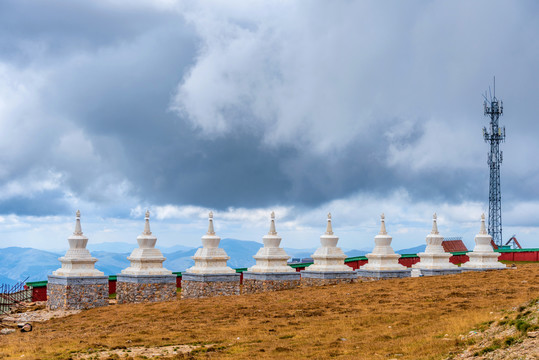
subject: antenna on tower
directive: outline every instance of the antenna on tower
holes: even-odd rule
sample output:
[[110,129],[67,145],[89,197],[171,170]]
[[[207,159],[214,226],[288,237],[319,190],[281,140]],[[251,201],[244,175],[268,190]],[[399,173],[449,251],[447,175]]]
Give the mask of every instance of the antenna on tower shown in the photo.
[[485,93],[483,93],[481,94],[484,99],[484,104],[486,105],[488,101],[487,94],[486,90]]

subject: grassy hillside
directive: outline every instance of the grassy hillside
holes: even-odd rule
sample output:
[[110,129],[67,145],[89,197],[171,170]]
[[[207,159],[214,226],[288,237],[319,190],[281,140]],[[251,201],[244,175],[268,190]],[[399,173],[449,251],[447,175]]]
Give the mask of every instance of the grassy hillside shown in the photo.
[[293,290],[262,294],[195,300],[182,300],[153,304],[118,305],[89,310],[82,313],[36,325],[33,332],[2,336],[0,344],[0,357],[33,359],[78,358],[82,354],[90,354],[94,358],[106,350],[117,349],[121,358],[129,358],[139,347],[155,347],[193,345],[196,350],[186,355],[163,355],[167,358],[259,359],[292,358],[324,359],[333,357],[360,359],[438,359],[452,351],[458,351],[466,345],[459,336],[503,317],[503,311],[539,297],[539,264],[520,264],[518,269],[493,272],[469,273],[439,277],[400,279]]

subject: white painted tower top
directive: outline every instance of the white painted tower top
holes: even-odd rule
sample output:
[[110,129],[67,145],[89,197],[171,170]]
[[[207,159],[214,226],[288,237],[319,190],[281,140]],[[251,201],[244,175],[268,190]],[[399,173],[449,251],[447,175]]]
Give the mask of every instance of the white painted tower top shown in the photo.
[[344,264],[346,256],[342,250],[337,245],[339,238],[334,233],[332,227],[332,218],[331,213],[328,213],[327,218],[326,233],[320,236],[320,242],[321,246],[311,255],[313,259],[314,263],[305,269],[305,272],[353,272],[352,268]]
[[257,263],[247,271],[258,273],[268,273],[291,272],[295,272],[295,270],[289,266],[288,267],[287,261],[290,257],[288,256],[283,248],[279,247],[282,239],[277,233],[275,223],[275,214],[273,211],[270,216],[271,221],[269,231],[267,235],[263,236],[263,240],[264,246],[253,256]]
[[213,219],[213,212],[210,211],[208,215],[208,229],[206,234],[201,239],[203,247],[198,249],[192,258],[195,262],[194,266],[186,270],[187,273],[204,274],[228,274],[235,273],[235,270],[227,266],[227,262],[230,258],[226,253],[224,249],[218,247],[221,239],[215,234]]
[[481,225],[479,234],[483,235],[487,234],[487,232],[485,224],[485,215],[486,214],[482,213],[481,218]]
[[478,269],[482,270],[493,269],[503,269],[507,266],[498,261],[498,259],[501,254],[495,252],[491,244],[492,238],[487,232],[485,224],[485,214],[483,213],[481,217],[481,224],[479,233],[475,237],[475,246],[473,252],[468,252],[469,261],[461,265],[463,269]]
[[392,238],[387,232],[385,222],[385,216],[383,212],[380,216],[380,231],[375,237],[375,246],[372,252],[366,255],[368,259],[368,263],[360,267],[361,270],[378,271],[399,271],[407,269],[397,262],[401,255],[395,253],[391,246]]
[[104,276],[103,272],[96,270],[94,266],[98,259],[92,257],[90,253],[86,248],[88,239],[83,233],[81,228],[80,217],[81,215],[79,210],[76,211],[76,220],[75,229],[72,235],[67,239],[70,247],[67,251],[64,257],[58,258],[62,264],[61,268],[53,272],[53,275],[58,276],[78,277],[95,276]]
[[156,276],[161,275],[172,275],[171,271],[163,267],[163,263],[166,259],[160,250],[155,247],[157,239],[152,233],[150,229],[150,224],[149,220],[150,216],[150,212],[147,210],[145,214],[145,223],[143,232],[137,238],[138,248],[134,249],[129,257],[127,258],[130,262],[130,266],[120,272],[125,275],[145,276],[150,275]]
[[383,212],[380,217],[381,217],[381,228],[379,234],[380,235],[387,235],[387,233],[385,223],[385,216]]
[[433,234],[438,235],[439,233],[437,225],[437,215],[435,212],[433,215],[433,222],[431,234]]

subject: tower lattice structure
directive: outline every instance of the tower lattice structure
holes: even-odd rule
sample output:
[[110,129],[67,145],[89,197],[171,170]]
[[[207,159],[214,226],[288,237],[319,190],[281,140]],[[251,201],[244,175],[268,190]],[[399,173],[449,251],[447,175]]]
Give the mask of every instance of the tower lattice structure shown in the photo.
[[483,134],[485,142],[490,144],[490,149],[487,162],[490,169],[489,194],[489,205],[488,232],[492,237],[494,243],[498,246],[503,245],[502,230],[501,196],[500,177],[500,167],[503,160],[503,153],[500,149],[500,143],[505,141],[505,127],[499,127],[499,118],[503,113],[503,102],[496,98],[494,89],[494,97],[487,101],[485,98],[484,107],[484,115],[490,117],[490,128],[483,127]]

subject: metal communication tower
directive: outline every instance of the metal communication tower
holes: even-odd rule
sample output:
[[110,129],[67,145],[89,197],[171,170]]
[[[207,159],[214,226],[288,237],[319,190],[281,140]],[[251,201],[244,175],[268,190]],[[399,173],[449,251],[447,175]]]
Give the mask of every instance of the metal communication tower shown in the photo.
[[505,141],[505,127],[500,127],[498,122],[499,118],[503,113],[503,102],[497,99],[495,93],[495,78],[494,81],[494,97],[490,96],[490,102],[485,95],[484,108],[484,115],[490,117],[490,129],[483,128],[484,141],[490,144],[490,150],[487,162],[490,169],[489,204],[488,232],[492,237],[494,243],[498,246],[503,246],[502,231],[501,197],[500,178],[500,166],[503,160],[503,152],[500,151],[499,144]]

